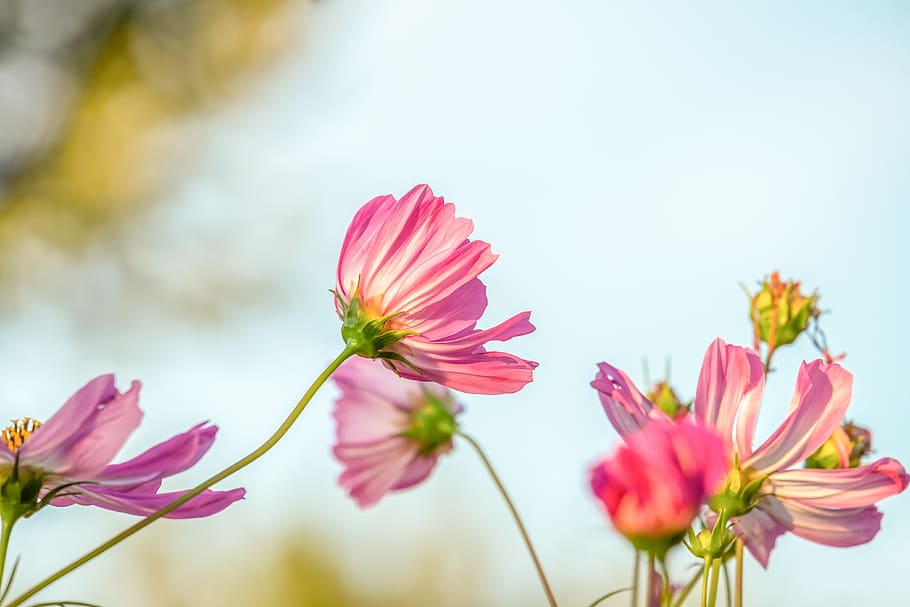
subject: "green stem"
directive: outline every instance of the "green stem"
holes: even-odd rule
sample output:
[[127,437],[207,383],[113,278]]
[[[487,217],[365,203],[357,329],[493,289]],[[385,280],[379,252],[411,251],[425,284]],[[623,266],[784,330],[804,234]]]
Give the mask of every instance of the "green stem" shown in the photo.
[[708,607],[708,590],[709,574],[711,563],[711,558],[705,556],[702,577],[702,584],[701,603],[702,607]]
[[720,573],[721,559],[717,558],[713,560],[712,567],[712,575],[709,602],[709,607],[715,607],[717,598],[718,589]]
[[2,522],[2,527],[0,527],[0,586],[2,586],[5,572],[5,563],[7,555],[9,543],[13,527],[15,523],[15,519],[9,520],[11,519],[4,518]]
[[673,603],[672,607],[681,607],[685,600],[699,580],[701,576],[701,572],[698,570],[685,587],[681,590],[680,594],[675,603]]
[[477,453],[510,511],[523,539],[533,563],[547,599],[551,607],[559,607],[556,599],[551,589],[530,538],[520,517],[509,495],[479,443],[469,435],[459,430],[458,435],[470,444]]
[[636,549],[635,553],[632,588],[631,595],[631,607],[636,607],[638,603],[639,580],[641,556],[641,552]]
[[672,600],[672,589],[669,571],[666,563],[665,556],[659,560],[662,585],[662,589],[661,593],[660,602],[660,607],[670,607]]
[[726,603],[725,603],[727,607],[732,607],[732,588],[730,582],[730,578],[726,560],[723,565],[724,582]]
[[743,572],[744,550],[744,544],[741,539],[737,539],[735,547],[735,557],[736,561],[735,576],[735,586],[734,607],[743,607]]
[[159,519],[165,516],[215,484],[225,479],[255,461],[271,449],[290,429],[317,391],[340,365],[355,353],[355,349],[348,345],[316,379],[281,425],[264,443],[244,457],[201,483],[159,510],[138,522],[38,583],[6,605],[6,607],[17,607],[28,599],[66,575],[77,569]]

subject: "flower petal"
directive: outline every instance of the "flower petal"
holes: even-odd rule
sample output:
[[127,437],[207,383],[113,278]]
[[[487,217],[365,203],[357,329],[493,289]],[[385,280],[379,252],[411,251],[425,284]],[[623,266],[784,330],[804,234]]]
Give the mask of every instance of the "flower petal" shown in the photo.
[[105,374],[91,380],[68,399],[61,408],[36,430],[25,444],[19,450],[20,461],[29,461],[42,462],[52,455],[60,446],[74,435],[83,432],[85,420],[95,413],[99,404],[109,401],[117,395],[114,374]]
[[856,508],[830,509],[820,508],[802,503],[797,500],[789,500],[779,499],[773,496],[765,496],[760,501],[760,507],[795,535],[820,544],[836,547],[846,547],[863,544],[872,540],[879,531],[882,515],[875,506]]
[[767,490],[783,500],[796,500],[803,504],[823,508],[854,508],[872,505],[885,498],[903,491],[908,485],[908,476],[904,468],[898,461],[891,458],[883,458],[871,464],[853,468],[829,470],[817,469],[794,469],[772,474],[767,481]]
[[[86,479],[94,477],[110,462],[123,446],[127,439],[139,425],[143,415],[137,404],[141,383],[133,380],[130,390],[123,394],[115,394],[110,400],[97,402],[90,410],[83,403],[83,410],[88,410],[88,415],[84,416],[78,429],[56,445],[52,451],[46,451],[51,443],[45,442],[34,450],[26,448],[32,444],[30,439],[21,450],[21,462],[65,477]],[[44,457],[37,457],[35,451],[45,452]],[[110,393],[105,391],[100,393],[105,396]]]
[[764,384],[764,370],[760,358],[750,349],[727,344],[718,337],[709,347],[705,355],[699,376],[694,407],[696,418],[706,425],[715,429],[724,439],[728,452],[732,451],[735,424],[738,415],[740,420],[736,424],[736,446],[741,459],[745,459],[751,452],[751,444]]
[[539,364],[509,353],[486,350],[481,344],[491,340],[503,341],[535,330],[528,318],[530,313],[526,312],[517,315],[495,327],[482,331],[476,331],[455,340],[440,342],[428,342],[417,338],[404,340],[400,346],[403,356],[419,369],[420,373],[400,363],[393,363],[401,377],[421,381],[433,381],[447,387],[467,393],[488,394],[516,393],[533,380],[533,371]]
[[753,467],[763,472],[771,472],[785,469],[805,459],[822,445],[841,423],[849,403],[852,390],[852,375],[837,364],[826,364],[819,359],[810,363],[801,365],[794,394],[792,411],[787,418],[767,440],[753,452],[752,456],[743,463],[744,467]]
[[787,528],[761,509],[757,508],[745,514],[732,520],[732,531],[743,541],[750,552],[763,568],[767,568],[770,555],[778,537],[787,531]]
[[386,440],[378,441],[371,445],[350,445],[338,444],[333,449],[333,453],[346,467],[338,479],[339,485],[343,487],[362,509],[375,504],[405,476],[413,460],[418,457],[418,444],[401,437],[392,437]]
[[434,454],[429,456],[423,456],[415,458],[409,465],[401,477],[391,489],[393,491],[403,490],[411,487],[425,480],[430,474],[434,468],[438,460],[438,455]]
[[598,371],[591,385],[597,391],[604,410],[609,420],[619,434],[624,437],[632,433],[645,428],[652,417],[670,419],[651,403],[638,389],[627,375],[621,370],[607,363],[603,362],[598,364]]
[[209,449],[214,441],[217,433],[217,426],[202,423],[195,426],[188,431],[177,435],[152,447],[141,454],[125,462],[108,466],[93,479],[102,486],[116,488],[122,490],[157,481],[184,471],[195,465]]
[[[118,512],[140,516],[149,516],[183,495],[185,491],[162,493],[131,491],[121,491],[89,486],[81,486],[78,494],[52,500],[53,506],[66,506],[75,504],[94,506]],[[207,490],[191,499],[163,518],[175,519],[200,518],[220,512],[233,503],[244,498],[245,489],[238,488],[225,491],[217,491]]]

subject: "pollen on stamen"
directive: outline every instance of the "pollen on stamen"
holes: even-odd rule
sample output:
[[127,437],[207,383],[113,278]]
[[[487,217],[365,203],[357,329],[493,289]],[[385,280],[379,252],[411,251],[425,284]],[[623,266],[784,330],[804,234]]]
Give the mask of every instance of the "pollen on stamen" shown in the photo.
[[12,420],[11,425],[0,431],[0,438],[12,453],[16,452],[43,423],[31,418],[26,417],[18,420]]

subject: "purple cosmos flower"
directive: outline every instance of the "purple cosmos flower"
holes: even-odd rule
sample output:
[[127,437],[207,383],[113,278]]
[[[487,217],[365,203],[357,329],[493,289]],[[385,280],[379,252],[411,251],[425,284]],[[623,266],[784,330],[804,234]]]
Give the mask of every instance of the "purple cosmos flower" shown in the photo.
[[[26,418],[3,430],[0,448],[0,486],[13,481],[34,488],[31,492],[32,506],[23,503],[24,513],[33,512],[40,505],[68,506],[73,504],[92,505],[115,511],[142,516],[151,514],[180,496],[182,492],[158,493],[163,479],[188,469],[201,458],[213,443],[218,428],[202,423],[155,446],[134,458],[120,464],[109,464],[138,425],[143,415],[138,406],[140,383],[134,380],[129,391],[121,394],[115,387],[113,374],[95,378],[77,392],[44,424]],[[215,514],[244,496],[245,489],[240,488],[227,491],[205,491],[166,516],[170,518],[195,518]]]
[[[742,538],[756,559],[765,567],[777,537],[788,531],[816,543],[841,547],[867,543],[879,532],[881,515],[874,503],[907,489],[908,476],[900,462],[888,457],[856,468],[828,470],[792,468],[821,447],[843,420],[852,392],[852,375],[838,365],[818,360],[801,365],[788,416],[764,442],[753,449],[753,436],[765,379],[762,362],[753,350],[728,344],[717,338],[707,349],[698,382],[694,408],[696,419],[719,434],[734,465],[720,498],[732,517],[733,531]],[[649,418],[667,416],[642,395],[623,372],[603,362],[592,385],[598,391],[604,410],[617,431],[624,436],[645,425]]]

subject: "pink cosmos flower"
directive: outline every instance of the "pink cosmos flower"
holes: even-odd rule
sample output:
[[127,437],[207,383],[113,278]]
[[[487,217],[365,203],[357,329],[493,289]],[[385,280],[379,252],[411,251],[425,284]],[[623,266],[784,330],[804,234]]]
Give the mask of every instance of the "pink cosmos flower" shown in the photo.
[[338,482],[362,508],[376,504],[386,493],[412,487],[428,477],[440,456],[452,450],[452,436],[457,429],[455,417],[463,408],[453,401],[451,392],[440,386],[400,378],[390,373],[377,361],[356,357],[345,362],[331,377],[341,390],[334,411],[337,441],[332,453],[345,465]]
[[714,432],[689,421],[675,422],[656,419],[641,429],[629,432],[615,454],[596,465],[591,472],[591,487],[596,497],[601,501],[617,529],[642,549],[647,549],[657,541],[678,539],[687,529],[711,493],[717,489],[729,470],[723,442]]
[[381,320],[384,335],[395,335],[393,344],[382,342],[376,352],[365,355],[383,359],[402,376],[410,379],[435,382],[463,392],[486,394],[515,393],[532,380],[532,371],[538,364],[507,353],[486,350],[487,341],[503,341],[532,332],[534,327],[529,320],[530,312],[523,312],[490,329],[478,330],[475,325],[487,307],[486,287],[477,277],[497,259],[486,242],[468,239],[474,224],[468,219],[455,217],[454,206],[435,196],[429,186],[419,184],[398,200],[389,195],[373,198],[358,211],[347,231],[341,250],[337,272],[336,309],[343,320],[353,308],[360,322]]
[[[159,493],[162,479],[190,468],[200,459],[213,443],[218,428],[202,424],[159,444],[130,460],[115,465],[110,462],[139,424],[143,415],[138,406],[140,383],[134,380],[129,391],[122,394],[116,390],[113,375],[101,375],[76,392],[44,425],[27,418],[2,431],[2,439],[6,446],[0,445],[0,486],[12,481],[36,487],[32,512],[38,505],[37,500],[45,498],[53,506],[67,506],[73,504],[92,505],[115,511],[142,516],[151,514],[180,496],[182,492]],[[170,518],[196,518],[217,513],[244,496],[245,489],[240,488],[227,491],[205,491],[166,516]]]
[[[855,468],[830,470],[792,468],[821,447],[843,420],[852,392],[852,375],[837,364],[827,364],[821,360],[801,364],[788,416],[762,444],[753,449],[753,436],[765,379],[762,362],[752,350],[727,344],[717,338],[707,350],[698,383],[694,407],[696,419],[719,433],[734,464],[721,497],[733,514],[733,529],[765,568],[777,537],[787,531],[816,543],[834,546],[851,546],[869,542],[879,531],[881,516],[874,503],[906,489],[909,477],[898,460],[886,458]],[[666,417],[634,387],[625,373],[603,362],[592,385],[597,390],[608,417],[623,437],[653,417]]]

